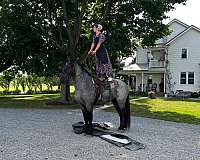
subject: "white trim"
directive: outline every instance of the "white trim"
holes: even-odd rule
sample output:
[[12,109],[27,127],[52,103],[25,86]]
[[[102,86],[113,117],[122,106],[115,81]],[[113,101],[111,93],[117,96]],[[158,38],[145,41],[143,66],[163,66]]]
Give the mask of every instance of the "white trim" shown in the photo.
[[142,87],[141,85],[142,89],[142,93],[144,90],[144,85],[143,87],[144,81],[144,73],[142,71]]
[[[181,73],[183,73],[183,72],[180,72],[179,77],[179,84],[182,85],[193,85],[191,86],[195,85],[195,72],[194,71],[190,71],[186,72],[184,70],[184,74],[185,72],[186,74],[186,84],[181,84]],[[189,72],[194,73],[194,83],[193,84],[189,84],[188,82],[189,78],[188,79]]]
[[[187,72],[185,70],[184,72],[180,72],[179,77],[179,84],[182,85],[187,85]],[[181,73],[186,73],[186,78],[185,76],[186,83],[185,84],[181,84]]]
[[166,93],[166,74],[164,72],[164,93]]
[[[183,60],[189,59],[188,58],[188,48],[186,47],[182,48],[181,49],[181,57],[179,57]],[[182,51],[183,49],[187,49],[187,53],[186,58],[182,58]]]
[[165,45],[169,45],[170,44],[180,37],[191,29],[195,29],[196,31],[200,32],[200,28],[197,27],[192,25],[186,29],[178,35],[167,42]]
[[[191,72],[189,73],[194,73],[194,83],[192,84],[186,83],[189,85],[195,85],[195,72]],[[187,72],[187,83],[189,80],[189,76],[188,78],[189,72]]]

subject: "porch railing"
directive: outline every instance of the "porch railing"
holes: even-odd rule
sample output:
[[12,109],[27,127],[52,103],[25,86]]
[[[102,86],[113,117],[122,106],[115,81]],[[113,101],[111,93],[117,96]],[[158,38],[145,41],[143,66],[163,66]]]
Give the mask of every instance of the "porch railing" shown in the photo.
[[157,68],[155,67],[164,68],[165,66],[165,61],[154,60],[150,60],[149,64],[149,68]]

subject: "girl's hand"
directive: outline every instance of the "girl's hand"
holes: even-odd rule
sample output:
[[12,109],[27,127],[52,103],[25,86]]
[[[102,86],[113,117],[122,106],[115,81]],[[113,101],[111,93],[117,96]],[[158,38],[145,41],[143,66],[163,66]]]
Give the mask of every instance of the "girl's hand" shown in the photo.
[[89,56],[92,52],[91,49],[88,53]]
[[96,53],[96,51],[94,51],[93,50],[92,55],[95,55]]

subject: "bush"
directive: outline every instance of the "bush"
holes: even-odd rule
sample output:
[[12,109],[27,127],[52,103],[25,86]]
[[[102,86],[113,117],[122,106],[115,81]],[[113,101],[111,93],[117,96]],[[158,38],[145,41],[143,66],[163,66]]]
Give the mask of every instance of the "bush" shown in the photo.
[[148,93],[148,97],[152,99],[155,99],[156,97],[156,93],[153,91],[149,91]]
[[147,97],[148,95],[148,93],[143,91],[144,92],[140,91],[135,92],[135,95],[138,96]]
[[61,91],[57,90],[44,90],[40,93],[45,94],[50,94],[59,93]]
[[194,92],[191,94],[191,98],[198,98],[199,96],[200,95],[196,92]]
[[9,95],[13,92],[9,91],[5,91],[7,90],[1,92],[3,93],[1,94],[5,95]]
[[18,95],[16,94],[21,94],[21,90],[15,90],[14,92],[13,90],[11,94]]
[[29,90],[25,93],[28,94],[33,94],[35,92],[33,90]]

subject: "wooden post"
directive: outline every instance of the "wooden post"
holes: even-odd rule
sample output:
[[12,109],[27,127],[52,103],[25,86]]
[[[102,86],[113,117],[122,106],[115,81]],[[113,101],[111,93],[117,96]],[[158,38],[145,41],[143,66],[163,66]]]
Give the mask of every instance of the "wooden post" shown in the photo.
[[142,89],[142,93],[144,90],[143,84],[144,82],[144,73],[142,71],[142,87],[141,85]]
[[164,72],[164,93],[166,93],[166,74]]

